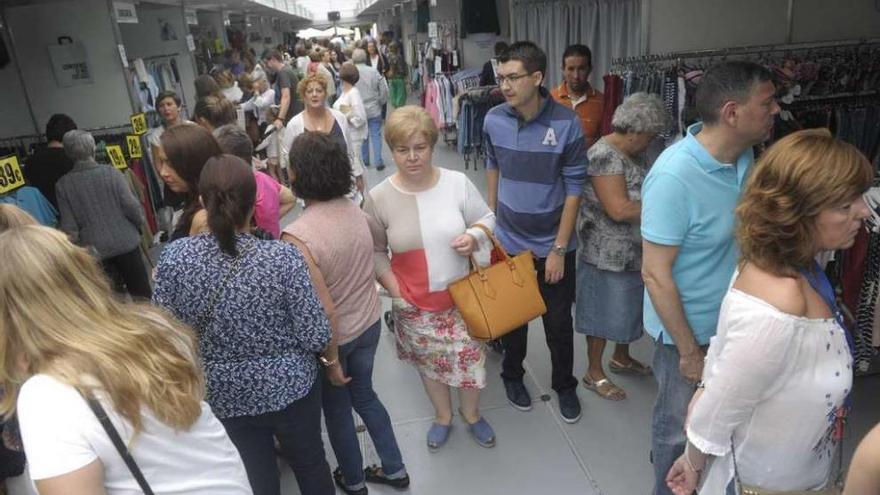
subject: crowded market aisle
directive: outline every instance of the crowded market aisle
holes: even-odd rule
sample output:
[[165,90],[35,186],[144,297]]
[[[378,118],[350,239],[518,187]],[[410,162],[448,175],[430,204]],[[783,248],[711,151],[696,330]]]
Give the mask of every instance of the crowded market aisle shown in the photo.
[[[482,449],[469,436],[460,417],[456,414],[449,442],[437,452],[431,453],[424,446],[424,435],[434,418],[431,405],[425,397],[418,375],[396,356],[393,336],[384,325],[375,360],[374,387],[388,410],[412,481],[408,492],[399,492],[393,488],[370,484],[370,492],[378,494],[409,493],[416,495],[434,495],[457,493],[480,495],[511,494],[540,494],[550,490],[559,494],[610,495],[648,494],[654,484],[649,456],[651,415],[656,393],[656,383],[653,377],[613,375],[614,381],[627,390],[627,398],[619,402],[605,400],[580,386],[577,391],[583,407],[583,418],[573,425],[561,421],[550,387],[549,351],[544,341],[542,322],[539,318],[530,324],[526,385],[535,400],[532,411],[520,412],[508,403],[500,376],[502,356],[494,351],[487,354],[487,385],[482,398],[481,411],[496,431],[498,445],[492,449]],[[877,421],[880,398],[875,392],[880,384],[880,375],[856,378],[854,388],[854,410],[844,447],[847,462],[857,443]],[[464,161],[454,148],[440,141],[434,149],[434,162],[442,167],[465,172],[485,196],[486,178],[483,167],[465,169]],[[642,362],[651,363],[654,344],[650,337],[644,336],[631,346],[633,357]],[[583,376],[586,370],[586,341],[576,333],[574,376]],[[359,434],[366,465],[380,462],[368,434],[361,429]],[[282,488],[284,494],[299,494],[292,472],[281,462]],[[394,172],[393,165],[381,172],[369,167],[365,175],[370,188]],[[337,466],[325,434],[325,447],[331,467]],[[393,163],[386,144],[383,153],[384,163]],[[390,310],[390,299],[382,297],[383,312]],[[281,222],[286,224],[299,213],[297,208]]]

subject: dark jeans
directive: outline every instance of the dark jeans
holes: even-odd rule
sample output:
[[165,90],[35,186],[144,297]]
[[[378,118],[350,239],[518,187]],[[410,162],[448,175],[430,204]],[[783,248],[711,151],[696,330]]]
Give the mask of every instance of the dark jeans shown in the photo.
[[283,456],[294,472],[300,491],[303,495],[335,495],[335,488],[325,456],[321,434],[321,385],[318,379],[307,395],[279,411],[253,416],[236,417],[221,419],[229,436],[241,455],[254,495],[280,495],[280,478],[274,446],[273,435],[278,439]]
[[684,423],[687,413],[687,408],[695,391],[695,386],[684,379],[679,370],[680,357],[676,346],[664,344],[658,340],[655,344],[655,350],[653,362],[653,371],[658,383],[658,392],[653,410],[651,456],[655,477],[654,495],[671,495],[672,493],[667,486],[665,480],[671,467],[684,451],[687,439],[684,430]]
[[[569,251],[565,257],[565,270],[563,278],[555,284],[546,284],[545,279],[545,258],[535,258],[539,289],[547,307],[547,312],[542,316],[547,344],[550,351],[552,370],[552,387],[557,393],[578,387],[578,382],[572,374],[573,366],[573,329],[572,306],[575,298],[576,286],[576,251]],[[521,381],[525,373],[522,363],[527,354],[528,328],[527,324],[505,335],[501,339],[505,351],[501,375],[504,380]]]
[[364,481],[363,458],[352,414],[352,407],[362,419],[372,439],[378,455],[381,460],[383,472],[392,476],[405,470],[401,453],[396,440],[388,412],[373,389],[372,376],[375,355],[381,331],[381,324],[379,319],[354,340],[339,347],[339,360],[345,373],[352,380],[344,387],[333,386],[324,376],[323,409],[329,438],[347,485],[355,487]]
[[150,299],[152,292],[144,261],[139,247],[129,252],[108,258],[101,261],[104,270],[113,283],[115,291],[122,293],[127,292],[134,298]]

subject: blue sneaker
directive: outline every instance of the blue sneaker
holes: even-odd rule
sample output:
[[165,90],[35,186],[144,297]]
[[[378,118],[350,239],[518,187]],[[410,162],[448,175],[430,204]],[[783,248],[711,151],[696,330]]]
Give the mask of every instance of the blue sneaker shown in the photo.
[[451,429],[451,425],[444,425],[436,423],[433,423],[427,434],[427,444],[429,451],[434,452],[436,451],[446,443]]
[[494,431],[487,421],[482,416],[476,423],[467,423],[467,421],[462,415],[462,419],[468,424],[468,429],[473,439],[481,446],[485,448],[491,448],[495,446],[496,439]]
[[581,406],[576,392],[576,388],[572,388],[558,393],[560,414],[564,422],[571,424],[575,423],[581,418]]
[[510,404],[515,408],[521,411],[529,411],[532,407],[532,401],[530,396],[522,381],[510,380],[504,380],[506,396]]

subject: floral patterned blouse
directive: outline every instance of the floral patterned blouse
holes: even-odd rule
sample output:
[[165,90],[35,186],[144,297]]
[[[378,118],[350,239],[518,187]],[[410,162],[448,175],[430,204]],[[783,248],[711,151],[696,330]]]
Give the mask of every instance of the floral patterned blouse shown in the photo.
[[[330,340],[330,326],[310,279],[307,265],[301,253],[292,245],[279,241],[261,241],[249,234],[238,234],[236,244],[241,260],[237,269],[226,279],[234,258],[221,251],[214,235],[205,234],[183,239],[168,245],[163,252],[156,270],[156,284],[152,302],[171,311],[176,317],[196,330],[207,383],[207,400],[217,417],[252,416],[283,409],[309,392],[317,377],[317,353],[323,350]],[[217,300],[211,317],[211,301]]]
[[[602,270],[617,271],[640,271],[642,254],[641,239],[638,226],[625,222],[618,222],[608,217],[589,179],[584,187],[577,225],[580,253],[582,259]],[[600,138],[588,151],[588,161],[587,171],[588,177],[622,175],[625,181],[628,199],[632,201],[641,201],[641,187],[648,169],[642,158],[635,160],[629,157],[608,143],[605,138]]]

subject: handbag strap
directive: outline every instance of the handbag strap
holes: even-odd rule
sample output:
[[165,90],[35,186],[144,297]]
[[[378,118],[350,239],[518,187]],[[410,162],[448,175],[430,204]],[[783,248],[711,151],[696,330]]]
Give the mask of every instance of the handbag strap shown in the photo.
[[[493,233],[491,229],[484,225],[476,222],[472,227],[479,229],[484,233],[493,245],[493,249],[499,253],[502,259],[509,262],[510,261],[510,257]],[[480,267],[472,253],[469,258],[472,266],[472,270],[480,271]]]
[[145,495],[155,495],[152,490],[115,427],[110,420],[105,410],[96,399],[87,397],[84,394],[83,397],[105,431],[141,489]]

